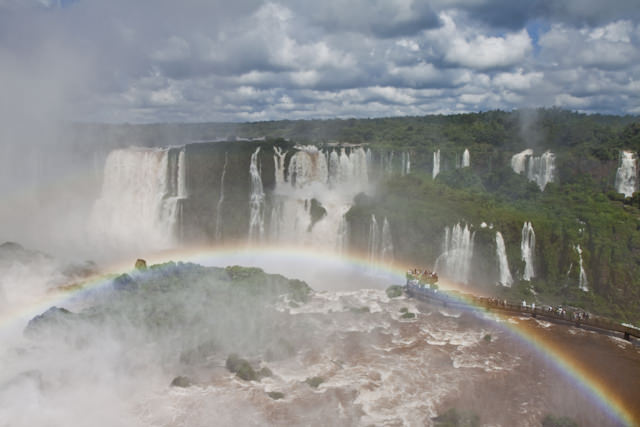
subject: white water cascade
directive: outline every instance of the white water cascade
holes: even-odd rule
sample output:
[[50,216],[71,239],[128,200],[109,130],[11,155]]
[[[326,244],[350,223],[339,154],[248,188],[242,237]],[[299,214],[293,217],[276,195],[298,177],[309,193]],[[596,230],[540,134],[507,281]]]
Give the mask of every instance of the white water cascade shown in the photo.
[[251,156],[249,172],[251,179],[251,187],[249,201],[250,212],[249,235],[249,242],[253,242],[262,241],[264,237],[264,206],[265,194],[259,168],[258,167],[258,157],[260,150],[259,146]]
[[445,227],[445,234],[442,247],[442,253],[436,261],[435,270],[439,274],[453,281],[464,284],[469,284],[470,280],[471,264],[473,256],[473,250],[475,234],[467,223],[464,227],[458,222],[453,228]]
[[407,175],[410,173],[411,169],[411,164],[410,153],[408,152],[402,152],[402,156],[401,173],[402,176]]
[[216,215],[215,234],[215,238],[219,243],[222,239],[223,219],[223,213],[222,208],[224,200],[224,184],[226,172],[228,161],[228,153],[225,152],[225,158],[222,172],[220,182],[220,195],[216,207]]
[[462,156],[462,167],[470,167],[470,154],[468,149],[465,149]]
[[635,153],[628,151],[622,151],[620,155],[620,163],[616,173],[615,188],[617,192],[625,195],[625,197],[631,197],[636,190],[637,192],[637,159]]
[[368,257],[370,264],[374,264],[376,262],[380,248],[380,230],[375,215],[371,215],[369,234],[368,243]]
[[440,172],[440,151],[439,149],[433,153],[433,161],[432,178],[435,179]]
[[185,158],[185,149],[170,148],[166,149],[133,147],[111,151],[107,158],[105,164],[103,184],[100,198],[95,202],[89,223],[89,235],[109,245],[134,249],[166,249],[176,245],[181,200],[187,197]]
[[[369,179],[368,170],[371,157],[362,147],[337,147],[321,150],[315,146],[296,146],[293,155],[276,148],[274,158],[276,183],[270,214],[268,235],[271,241],[303,246],[321,247],[325,249],[341,251],[346,248],[349,230],[344,216],[350,208],[354,195],[369,190]],[[326,212],[321,218],[313,218],[311,208],[312,200]],[[288,165],[284,162],[288,156]]]
[[550,151],[546,151],[540,156],[533,156],[533,149],[527,149],[512,156],[511,161],[511,166],[514,171],[519,174],[526,174],[528,180],[535,182],[543,192],[548,183],[554,181],[555,163],[555,155]]
[[506,249],[504,241],[502,234],[498,231],[496,234],[496,253],[498,261],[499,271],[499,284],[507,287],[511,287],[513,280],[509,267],[508,263],[508,259],[506,253]]
[[588,292],[588,282],[586,272],[584,268],[583,261],[582,253],[583,253],[581,246],[579,244],[574,247],[579,256],[579,289],[585,292]]
[[391,233],[390,224],[385,216],[382,228],[381,239],[380,258],[383,263],[387,263],[393,261],[394,255],[394,247]]
[[523,275],[523,280],[531,280],[535,275],[533,261],[534,263],[535,241],[535,234],[531,222],[525,222],[522,229],[521,252],[521,256],[525,264]]

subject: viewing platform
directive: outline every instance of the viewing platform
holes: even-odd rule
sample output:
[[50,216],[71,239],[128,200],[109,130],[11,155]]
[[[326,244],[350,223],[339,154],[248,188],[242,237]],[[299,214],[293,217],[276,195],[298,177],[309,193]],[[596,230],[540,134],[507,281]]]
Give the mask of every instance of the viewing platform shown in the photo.
[[603,317],[597,316],[578,310],[521,304],[506,301],[495,298],[483,297],[464,293],[443,291],[439,290],[436,284],[422,284],[415,280],[408,278],[405,288],[407,296],[431,303],[440,304],[446,307],[504,312],[522,316],[527,316],[555,323],[569,325],[613,336],[620,336],[631,343],[632,339],[640,339],[640,329],[629,325],[624,325]]

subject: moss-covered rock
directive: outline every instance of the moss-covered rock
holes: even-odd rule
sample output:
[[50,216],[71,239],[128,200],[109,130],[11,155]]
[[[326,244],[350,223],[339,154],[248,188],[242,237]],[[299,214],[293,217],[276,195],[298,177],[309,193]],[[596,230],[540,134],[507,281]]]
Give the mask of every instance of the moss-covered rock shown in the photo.
[[386,290],[386,293],[389,298],[395,298],[403,296],[404,292],[404,288],[402,286],[396,285],[391,285],[393,286],[389,286]]
[[240,358],[237,354],[232,354],[228,356],[225,364],[226,368],[231,372],[236,374],[240,378],[246,381],[254,381],[259,380],[259,376],[252,367],[249,362],[245,359]]
[[480,427],[480,419],[478,415],[469,411],[462,411],[455,408],[451,408],[434,418],[433,419],[435,427]]
[[309,385],[311,387],[315,389],[316,389],[326,380],[322,377],[318,376],[313,376],[315,377],[310,377],[305,380],[305,383]]
[[284,393],[276,391],[270,391],[272,392],[267,392],[267,394],[271,399],[275,400],[279,400],[284,398],[285,397]]
[[190,378],[189,378],[185,376],[176,376],[172,381],[170,385],[172,387],[178,387],[185,388],[189,387],[194,384],[193,383]]

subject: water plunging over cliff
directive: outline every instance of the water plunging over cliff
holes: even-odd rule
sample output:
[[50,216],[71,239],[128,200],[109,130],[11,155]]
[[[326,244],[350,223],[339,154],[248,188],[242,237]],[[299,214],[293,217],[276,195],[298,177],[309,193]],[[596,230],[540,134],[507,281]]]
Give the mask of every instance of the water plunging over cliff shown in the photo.
[[274,157],[276,184],[272,200],[268,233],[271,241],[306,246],[316,246],[331,250],[345,250],[347,245],[348,227],[344,216],[350,208],[354,196],[360,192],[367,191],[369,184],[369,162],[372,156],[361,147],[338,147],[322,150],[315,146],[296,146],[293,154],[276,148]]
[[438,149],[437,151],[433,153],[433,161],[432,178],[435,179],[440,172],[440,150]]
[[496,234],[496,253],[498,261],[499,271],[499,284],[509,287],[513,284],[513,279],[509,268],[508,261],[506,253],[506,249],[504,241],[502,234],[498,231]]
[[458,222],[453,228],[445,227],[445,233],[442,248],[442,253],[436,261],[435,270],[439,274],[456,282],[466,284],[470,283],[471,262],[473,257],[474,234],[467,223],[464,227]]
[[391,233],[390,224],[385,216],[382,228],[381,239],[380,258],[383,263],[387,263],[393,261],[394,255],[394,247]]
[[221,241],[223,236],[222,234],[223,228],[223,213],[222,208],[224,200],[224,183],[228,161],[228,153],[225,152],[225,159],[221,176],[220,183],[220,195],[216,207],[216,216],[215,237],[216,241]]
[[470,167],[470,154],[468,149],[465,149],[462,156],[462,167]]
[[526,173],[527,179],[536,183],[543,192],[548,183],[554,181],[555,163],[555,156],[552,152],[548,151],[537,157],[533,155],[533,149],[527,149],[512,156],[511,161],[511,166],[515,173],[521,174]]
[[579,288],[585,292],[588,292],[588,282],[586,272],[584,268],[583,261],[582,253],[583,253],[581,246],[579,244],[574,247],[579,256]]
[[249,233],[249,242],[263,241],[264,235],[264,203],[265,195],[259,168],[258,165],[258,156],[260,151],[260,147],[258,147],[251,156],[250,166],[249,171],[251,179],[251,187],[249,199],[250,214]]
[[625,197],[631,197],[637,188],[637,159],[635,153],[628,151],[622,151],[620,155],[620,164],[617,170],[615,184],[616,191],[625,195]]
[[106,159],[102,191],[99,199],[95,202],[90,220],[90,235],[110,245],[127,247],[161,249],[175,245],[178,230],[181,201],[187,196],[186,183],[186,166],[184,149],[176,148],[161,149],[151,148],[131,147],[112,151]]
[[521,256],[525,264],[523,275],[523,280],[531,280],[531,278],[535,277],[534,267],[535,239],[535,234],[531,222],[525,222],[522,229],[521,252]]

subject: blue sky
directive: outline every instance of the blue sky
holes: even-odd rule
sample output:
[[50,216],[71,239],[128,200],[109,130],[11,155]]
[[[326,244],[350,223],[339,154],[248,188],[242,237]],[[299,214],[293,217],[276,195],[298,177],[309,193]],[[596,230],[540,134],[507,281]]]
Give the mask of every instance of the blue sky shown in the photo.
[[578,111],[623,114],[640,114],[640,10],[636,0],[568,0],[561,2],[549,0],[326,0],[321,2],[242,0],[231,2],[216,0],[141,0],[137,1],[61,0],[0,0],[0,79],[5,113],[64,119],[116,122],[245,121],[281,119],[415,115],[545,106],[556,106]]

